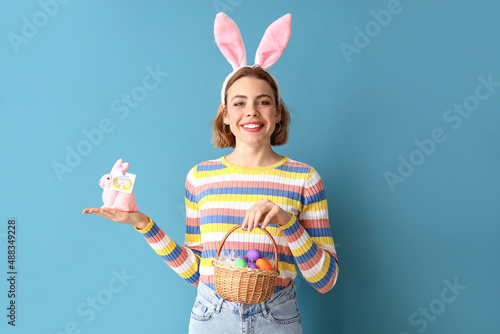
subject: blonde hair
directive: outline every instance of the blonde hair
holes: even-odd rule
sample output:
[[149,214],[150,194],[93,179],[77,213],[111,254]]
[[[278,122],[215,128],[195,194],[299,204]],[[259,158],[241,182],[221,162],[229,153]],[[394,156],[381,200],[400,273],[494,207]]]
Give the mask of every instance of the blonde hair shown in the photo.
[[[237,71],[228,81],[225,90],[224,100],[227,101],[227,90],[239,79],[245,77],[250,77],[264,80],[269,84],[273,91],[276,104],[277,112],[281,115],[281,119],[279,123],[277,123],[275,130],[271,137],[271,146],[277,146],[284,145],[288,140],[288,128],[290,121],[290,116],[288,110],[282,101],[277,101],[278,89],[275,82],[269,73],[259,66],[254,66],[250,67],[244,67]],[[226,128],[230,126],[224,124],[224,105],[220,104],[216,117],[210,124],[213,124],[213,137],[212,141],[215,147],[218,148],[235,147],[236,141],[235,137],[231,132],[228,136]]]

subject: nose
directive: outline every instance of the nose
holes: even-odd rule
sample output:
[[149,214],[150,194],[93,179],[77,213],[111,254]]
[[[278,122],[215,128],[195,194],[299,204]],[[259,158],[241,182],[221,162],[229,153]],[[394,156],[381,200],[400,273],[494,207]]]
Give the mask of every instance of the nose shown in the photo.
[[257,116],[258,114],[257,108],[252,104],[249,104],[246,111],[246,116],[250,117],[251,116]]

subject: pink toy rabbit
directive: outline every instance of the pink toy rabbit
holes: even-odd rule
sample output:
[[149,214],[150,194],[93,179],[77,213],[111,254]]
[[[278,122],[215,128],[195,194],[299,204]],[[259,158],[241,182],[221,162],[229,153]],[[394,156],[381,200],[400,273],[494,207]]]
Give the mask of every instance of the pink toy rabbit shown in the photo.
[[119,173],[126,172],[129,166],[128,162],[124,164],[122,159],[119,159],[114,165],[110,173],[105,175],[100,179],[99,184],[104,190],[103,191],[102,197],[104,204],[102,207],[106,207],[116,209],[122,211],[129,212],[133,212],[138,211],[138,207],[139,206],[135,205],[136,201],[135,195],[132,193],[126,193],[115,190],[112,188],[113,176]]

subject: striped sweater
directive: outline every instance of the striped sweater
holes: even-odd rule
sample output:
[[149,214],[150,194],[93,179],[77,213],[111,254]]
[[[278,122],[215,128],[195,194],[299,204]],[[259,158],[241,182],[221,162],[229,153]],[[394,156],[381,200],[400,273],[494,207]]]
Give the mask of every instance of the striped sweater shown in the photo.
[[[268,225],[266,229],[274,238],[278,249],[280,274],[276,282],[275,293],[287,286],[298,275],[294,261],[310,285],[322,293],[329,291],[336,282],[338,274],[338,262],[328,218],[327,202],[323,183],[318,173],[310,166],[285,157],[279,162],[271,166],[254,168],[234,166],[223,157],[218,159],[202,162],[191,169],[187,175],[185,197],[187,220],[187,227],[184,246],[178,245],[171,239],[151,220],[148,226],[139,231],[150,245],[174,271],[196,287],[200,279],[214,290],[214,270],[212,264],[221,240],[230,229],[243,221],[246,212],[258,199],[268,199],[293,215],[291,219],[285,226]],[[248,250],[255,248],[259,249],[265,258],[274,259],[274,248],[268,236],[258,229],[254,230],[250,233],[238,229],[231,234],[223,246],[223,252],[234,256],[245,255]]]

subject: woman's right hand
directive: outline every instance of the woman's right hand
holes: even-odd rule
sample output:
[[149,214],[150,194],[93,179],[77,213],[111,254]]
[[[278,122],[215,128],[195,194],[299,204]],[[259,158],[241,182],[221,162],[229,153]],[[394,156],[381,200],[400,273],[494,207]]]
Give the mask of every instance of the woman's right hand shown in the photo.
[[144,229],[149,223],[149,218],[144,213],[138,212],[128,212],[120,211],[115,209],[107,208],[85,208],[82,213],[85,214],[95,214],[100,216],[117,222],[126,224],[131,225],[139,229]]

